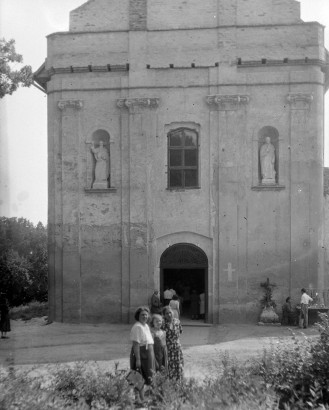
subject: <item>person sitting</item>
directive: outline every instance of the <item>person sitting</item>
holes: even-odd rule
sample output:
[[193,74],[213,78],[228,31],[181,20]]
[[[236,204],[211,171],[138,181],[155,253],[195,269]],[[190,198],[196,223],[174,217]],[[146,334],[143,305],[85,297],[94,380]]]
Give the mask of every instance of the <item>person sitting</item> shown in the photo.
[[291,303],[291,298],[287,296],[286,301],[282,306],[282,325],[293,325],[294,323],[294,316]]

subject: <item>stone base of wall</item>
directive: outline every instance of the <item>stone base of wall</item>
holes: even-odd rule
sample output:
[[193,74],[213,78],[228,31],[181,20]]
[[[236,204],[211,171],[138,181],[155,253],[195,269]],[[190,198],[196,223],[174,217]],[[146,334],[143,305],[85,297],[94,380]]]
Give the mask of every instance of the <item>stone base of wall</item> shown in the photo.
[[219,311],[219,323],[252,323],[257,324],[259,320],[261,312],[261,308],[257,303],[237,304],[221,304]]

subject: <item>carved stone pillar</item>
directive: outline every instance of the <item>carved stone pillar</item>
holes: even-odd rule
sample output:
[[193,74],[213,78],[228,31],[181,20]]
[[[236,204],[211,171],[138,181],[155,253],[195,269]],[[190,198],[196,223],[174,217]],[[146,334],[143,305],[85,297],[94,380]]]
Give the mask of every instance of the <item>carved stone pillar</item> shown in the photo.
[[[219,311],[219,317],[213,317],[214,323],[218,323],[221,319],[220,307],[232,302],[239,303],[239,285],[246,279],[241,275],[247,275],[246,246],[246,197],[243,181],[246,177],[248,166],[248,140],[245,134],[249,95],[229,95],[216,94],[205,97],[210,110],[210,138],[214,153],[212,157],[216,171],[214,175],[214,186],[216,190],[213,195],[215,212],[214,213],[214,255],[219,255],[214,268],[214,281],[213,302],[214,312]],[[235,274],[228,281],[227,268],[231,264]],[[239,204],[232,206],[236,201],[239,196]],[[230,235],[223,235],[223,232],[230,232]]]
[[320,181],[314,156],[316,142],[310,124],[314,115],[312,109],[313,95],[306,93],[288,93],[287,98],[290,109],[290,177],[291,225],[290,229],[291,235],[291,245],[290,288],[293,295],[300,293],[300,287],[316,286],[317,278],[318,231],[319,225],[320,210],[319,185]]
[[[55,297],[56,303],[55,320],[59,321],[63,320],[74,322],[79,322],[81,313],[80,298],[80,246],[79,235],[80,223],[79,212],[80,208],[79,185],[81,176],[79,171],[80,153],[80,138],[81,130],[80,111],[83,106],[82,100],[72,99],[59,100],[57,106],[60,112],[58,135],[56,139],[54,156],[56,156],[54,194],[55,192],[55,241],[56,245],[55,256],[55,274],[54,283],[50,287],[55,286]],[[76,210],[71,213],[71,209]]]
[[155,280],[154,276],[152,224],[153,219],[152,210],[152,170],[156,165],[152,154],[155,148],[155,140],[157,133],[157,108],[159,104],[159,98],[121,98],[117,101],[117,105],[121,110],[121,154],[122,196],[121,200],[122,206],[122,321],[126,322],[131,319],[135,309],[143,300],[147,301],[150,293],[154,287]]

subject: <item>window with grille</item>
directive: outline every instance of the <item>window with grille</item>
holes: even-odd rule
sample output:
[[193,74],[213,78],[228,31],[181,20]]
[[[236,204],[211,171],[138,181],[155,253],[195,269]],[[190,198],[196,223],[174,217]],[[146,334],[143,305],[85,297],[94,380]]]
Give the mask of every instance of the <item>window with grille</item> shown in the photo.
[[198,133],[191,129],[181,128],[169,132],[168,137],[168,188],[199,188],[198,175]]

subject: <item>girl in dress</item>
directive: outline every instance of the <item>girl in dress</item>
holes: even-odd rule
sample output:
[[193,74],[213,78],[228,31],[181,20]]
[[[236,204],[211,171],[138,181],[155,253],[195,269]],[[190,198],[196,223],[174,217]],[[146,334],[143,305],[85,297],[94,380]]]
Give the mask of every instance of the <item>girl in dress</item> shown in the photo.
[[167,305],[163,310],[164,318],[164,322],[162,326],[162,330],[166,331],[166,342],[168,353],[168,370],[169,378],[178,381],[182,380],[183,376],[183,372],[184,360],[179,337],[182,332],[182,327],[180,322],[178,319],[174,318],[172,309]]
[[163,320],[162,316],[158,314],[153,314],[151,322],[151,332],[154,342],[154,348],[155,360],[156,370],[162,372],[168,372],[168,357],[166,343],[166,332],[160,328],[163,324]]

